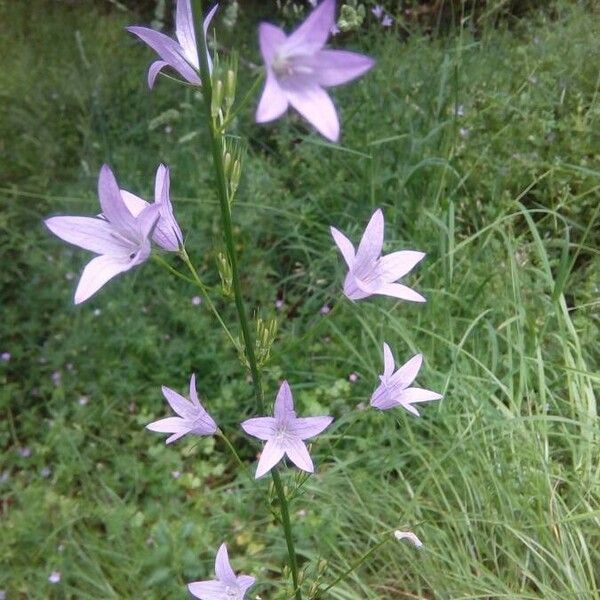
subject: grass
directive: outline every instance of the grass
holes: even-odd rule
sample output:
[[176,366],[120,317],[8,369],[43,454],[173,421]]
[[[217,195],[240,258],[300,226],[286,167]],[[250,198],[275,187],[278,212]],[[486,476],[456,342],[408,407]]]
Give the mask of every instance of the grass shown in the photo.
[[[252,124],[250,113],[239,118],[239,133],[251,133],[240,197],[235,207],[246,294],[255,315],[280,319],[279,335],[264,378],[270,398],[280,377],[289,379],[302,412],[337,416],[331,435],[314,444],[318,474],[306,481],[286,471],[286,485],[302,484],[291,508],[308,589],[316,577],[325,588],[392,529],[413,529],[426,544],[422,551],[391,540],[324,597],[347,599],[439,598],[584,599],[600,597],[598,362],[599,81],[596,63],[598,14],[591,8],[564,3],[530,15],[528,20],[470,35],[466,29],[438,37],[415,34],[406,41],[371,30],[346,42],[379,58],[377,69],[359,83],[335,91],[345,129],[342,146],[327,145],[292,118],[264,128]],[[8,2],[0,10],[0,23],[12,25],[0,39],[5,65],[0,75],[2,101],[9,108],[2,122],[0,248],[2,253],[0,351],[11,353],[10,361],[0,363],[1,462],[0,475],[0,587],[10,598],[183,598],[185,582],[212,576],[213,550],[226,538],[236,569],[257,574],[262,598],[286,598],[285,545],[264,494],[272,500],[266,480],[252,486],[219,440],[191,440],[169,448],[142,427],[165,412],[159,385],[184,390],[191,371],[198,373],[201,398],[240,448],[250,470],[258,447],[236,432],[240,419],[251,412],[251,391],[239,362],[205,305],[191,303],[195,290],[150,263],[115,281],[88,304],[74,309],[70,300],[86,254],[60,244],[42,229],[41,219],[48,214],[90,214],[97,208],[94,189],[99,164],[109,160],[124,187],[147,193],[158,161],[170,164],[175,205],[191,253],[209,284],[219,283],[214,259],[220,243],[216,203],[194,95],[163,80],[150,95],[143,84],[149,54],[121,32],[134,19],[130,13],[43,3],[27,6]],[[423,307],[379,299],[352,305],[339,299],[343,271],[327,230],[332,223],[356,239],[375,206],[386,209],[386,251],[402,247],[426,250],[429,256],[409,282],[429,298]],[[427,360],[418,384],[444,393],[445,401],[426,407],[420,420],[398,412],[363,411],[378,377],[384,339],[402,362],[419,350]],[[254,60],[254,41],[244,36],[235,42]],[[215,294],[229,324],[236,322],[230,307]],[[47,10],[34,29],[29,18],[38,6]],[[62,572],[60,585],[47,582],[52,570]],[[318,313],[325,303],[334,308],[326,318]],[[282,312],[273,307],[277,297],[286,300]]]

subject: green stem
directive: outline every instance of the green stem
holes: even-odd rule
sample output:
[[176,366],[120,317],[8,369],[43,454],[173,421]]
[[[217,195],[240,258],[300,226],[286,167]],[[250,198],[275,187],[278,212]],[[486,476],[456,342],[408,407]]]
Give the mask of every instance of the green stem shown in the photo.
[[274,484],[280,503],[281,516],[288,553],[294,591],[295,600],[302,600],[302,594],[299,586],[298,569],[297,562],[292,533],[291,523],[289,513],[289,508],[284,489],[278,471],[274,468],[271,473]]
[[[213,119],[211,111],[212,95],[212,85],[207,56],[205,51],[206,43],[204,30],[201,23],[198,29],[200,34],[199,47],[202,87],[202,91],[213,159],[216,175],[218,196],[226,248],[231,268],[234,298],[242,333],[247,361],[250,369],[255,397],[259,414],[264,414],[264,401],[260,373],[256,359],[254,348],[254,341],[251,334],[243,299],[240,278],[237,263],[228,191],[223,162],[223,152],[224,146],[223,131],[217,128]],[[295,593],[296,600],[302,600],[302,594],[298,585],[299,581],[296,557],[292,535],[288,504],[283,487],[278,473],[272,468],[271,473],[280,504],[280,508]],[[200,9],[203,4],[199,1]]]
[[[217,319],[235,348],[239,351],[239,345],[237,340],[233,336],[224,322],[219,312],[209,296],[208,290],[200,278],[188,255],[186,249],[182,248],[179,254],[181,258],[188,268],[193,277],[192,281],[201,291],[207,304]],[[190,281],[189,279],[184,277],[186,280]],[[171,268],[173,271],[178,272]]]
[[366,561],[367,558],[392,538],[388,535],[383,540],[372,547],[349,568],[324,589],[318,591],[319,597],[335,586],[344,579]]
[[235,118],[250,100],[254,98],[254,94],[259,86],[262,82],[264,78],[264,72],[262,72],[255,80],[250,88],[244,97],[241,101],[231,113],[227,114],[225,119],[223,123],[220,128],[221,132],[224,132],[227,127]]
[[224,442],[234,457],[239,466],[242,470],[244,472],[253,480],[251,473],[248,471],[247,467],[243,462],[235,449],[233,445],[228,438],[223,432],[220,428],[217,432],[217,434]]

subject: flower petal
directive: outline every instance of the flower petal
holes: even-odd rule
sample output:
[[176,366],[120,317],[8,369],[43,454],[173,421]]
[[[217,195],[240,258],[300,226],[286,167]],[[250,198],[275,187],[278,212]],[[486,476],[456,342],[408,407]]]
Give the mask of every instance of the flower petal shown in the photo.
[[[210,11],[209,11],[204,19],[203,24],[204,33],[205,37],[205,42],[208,38],[208,33],[211,22],[214,16],[218,9],[219,5],[217,2]],[[209,52],[207,44],[205,44],[205,50],[209,69],[209,73],[212,73],[213,67],[213,63],[212,58]]]
[[386,283],[380,285],[377,289],[375,293],[390,296],[409,301],[418,302],[426,302],[426,299],[421,295],[405,285],[396,283]]
[[67,242],[98,254],[108,254],[115,256],[127,257],[130,252],[129,246],[122,240],[114,235],[114,227],[105,220],[99,218],[62,216],[46,219],[44,223],[52,233]]
[[246,575],[241,575],[237,577],[237,584],[240,589],[243,598],[249,588],[253,586],[256,582],[256,578],[252,576]]
[[304,22],[288,37],[286,44],[286,52],[293,53],[311,54],[321,49],[325,44],[332,28],[335,23],[335,0],[323,0],[308,16]]
[[258,478],[262,476],[275,466],[283,457],[285,453],[281,446],[270,440],[268,440],[264,447],[259,460],[255,477]]
[[384,377],[388,378],[392,376],[394,371],[395,365],[393,355],[390,348],[388,344],[384,342],[383,346],[384,354]]
[[341,252],[344,259],[348,267],[351,269],[354,263],[355,257],[355,252],[354,247],[351,241],[342,233],[334,227],[330,227],[331,234],[337,246]]
[[185,79],[190,83],[194,85],[201,85],[200,79],[193,67],[188,64],[184,54],[183,49],[179,44],[167,36],[161,33],[145,27],[133,26],[126,29],[137,36],[155,51],[162,59],[165,62],[174,69]]
[[226,586],[217,580],[193,582],[187,586],[190,593],[196,598],[200,600],[222,600],[227,597],[227,593]]
[[163,385],[161,388],[163,395],[176,414],[183,418],[188,418],[188,416],[193,409],[191,402],[174,390]]
[[415,379],[422,365],[423,359],[423,354],[418,354],[414,356],[397,370],[392,376],[389,383],[395,386],[400,386],[404,388],[408,387]]
[[189,430],[186,420],[179,417],[168,417],[153,422],[146,425],[146,429],[156,432],[167,433],[178,433],[183,432],[187,433]]
[[122,199],[130,213],[135,217],[139,216],[144,209],[149,206],[149,203],[141,198],[125,190],[121,189],[120,191]]
[[384,231],[384,217],[381,209],[377,209],[371,217],[362,237],[356,253],[356,268],[368,266],[376,261],[380,257],[383,245]]
[[183,243],[183,235],[174,215],[172,204],[170,198],[170,179],[169,168],[162,164],[157,169],[155,181],[155,202],[158,207],[160,216],[153,234],[153,240],[163,249],[169,251],[178,251]]
[[386,410],[395,407],[399,405],[399,401],[391,395],[389,389],[382,383],[376,388],[371,397],[370,402],[371,406],[380,410]]
[[274,414],[276,422],[287,422],[290,416],[293,416],[294,412],[294,406],[292,393],[288,381],[284,380],[279,388],[274,407]]
[[194,372],[190,377],[189,388],[189,394],[190,400],[195,407],[197,408],[201,407],[197,392],[196,381],[196,377]]
[[160,72],[164,67],[169,66],[169,63],[162,60],[157,60],[152,63],[149,68],[147,77],[148,85],[149,89],[153,89],[157,77]]
[[224,542],[219,548],[216,556],[215,565],[215,573],[220,582],[224,583],[227,586],[237,586],[237,579],[229,561],[227,548]]
[[443,396],[435,392],[425,389],[411,387],[406,389],[405,389],[399,399],[401,404],[408,409],[408,406],[416,403],[420,403],[438,400],[442,399]]
[[353,52],[336,50],[321,50],[314,55],[315,71],[319,84],[325,87],[334,86],[346,83],[361,76],[374,66],[375,61],[367,56]]
[[344,282],[344,293],[349,299],[353,301],[363,299],[372,295],[372,292],[366,292],[362,290],[358,280],[351,270],[347,275]]
[[416,251],[397,251],[380,258],[377,264],[377,272],[384,281],[391,283],[402,277],[412,270],[425,256],[425,253]]
[[316,84],[303,82],[294,82],[294,85],[286,85],[284,89],[289,103],[326,138],[333,142],[337,142],[340,134],[340,128],[337,113],[333,103],[327,92]]
[[266,441],[273,438],[275,435],[276,420],[272,417],[257,417],[255,418],[248,419],[241,423],[241,426],[246,433],[261,440]]
[[288,101],[286,95],[280,87],[275,77],[270,70],[268,70],[264,89],[256,111],[255,119],[257,123],[265,123],[279,118],[288,108]]
[[199,63],[192,10],[190,0],[177,0],[176,13],[176,37],[183,51],[183,54],[189,63],[199,71]]
[[283,30],[272,24],[262,22],[259,26],[259,42],[261,54],[265,65],[270,66],[272,63],[277,50],[287,39]]
[[112,171],[108,165],[104,164],[100,171],[98,182],[98,194],[100,203],[104,217],[115,227],[122,232],[135,230],[135,219],[127,208],[123,199],[115,177]]
[[286,453],[292,462],[300,469],[310,473],[314,473],[314,465],[304,442],[296,438],[289,438],[285,440],[284,448]]
[[101,288],[104,284],[117,275],[128,270],[134,265],[132,261],[107,255],[103,255],[94,258],[87,264],[83,271],[76,290],[74,298],[75,304],[79,304],[88,299]]
[[303,440],[316,436],[326,429],[333,422],[333,417],[327,416],[318,416],[314,417],[303,417],[295,419],[290,426],[290,432],[294,434]]

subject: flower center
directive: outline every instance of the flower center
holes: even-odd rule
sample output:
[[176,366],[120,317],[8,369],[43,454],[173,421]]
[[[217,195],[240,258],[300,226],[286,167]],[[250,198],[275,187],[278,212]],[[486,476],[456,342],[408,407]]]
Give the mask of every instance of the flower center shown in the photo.
[[279,51],[275,55],[271,67],[273,71],[278,79],[283,79],[291,77],[305,76],[309,76],[313,74],[314,70],[310,63],[310,56],[301,56],[287,55],[285,52]]
[[228,598],[238,599],[239,595],[239,591],[237,587],[238,586],[226,586],[225,589],[225,593]]

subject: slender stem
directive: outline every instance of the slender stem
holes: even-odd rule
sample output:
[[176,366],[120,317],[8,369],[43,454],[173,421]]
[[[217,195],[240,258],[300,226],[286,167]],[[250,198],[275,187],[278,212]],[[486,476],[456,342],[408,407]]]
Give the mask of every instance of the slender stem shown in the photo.
[[239,345],[237,340],[233,336],[224,322],[219,312],[209,296],[208,290],[200,278],[188,255],[186,249],[182,248],[179,255],[188,268],[193,278],[192,282],[201,290],[207,304],[217,319],[235,348],[239,351]]
[[227,127],[241,111],[250,100],[254,98],[254,94],[259,86],[262,82],[264,78],[264,72],[261,72],[261,74],[255,78],[255,80],[250,88],[244,97],[237,105],[235,109],[231,113],[227,114],[223,123],[220,127],[221,132],[224,132]]
[[283,527],[287,546],[295,598],[298,600],[302,600],[302,595],[299,585],[297,559],[294,545],[288,504],[283,486],[278,471],[272,468],[271,473],[274,484],[280,503],[280,508]]
[[[231,269],[235,303],[242,332],[246,356],[250,369],[258,413],[264,415],[264,401],[261,382],[261,377],[254,350],[254,341],[251,334],[243,299],[235,249],[227,182],[225,177],[223,161],[224,139],[222,130],[217,128],[211,114],[212,92],[212,85],[207,56],[205,51],[206,41],[203,26],[198,28],[200,34],[199,47],[202,87],[202,91],[213,159],[216,175],[218,196],[220,205],[224,238]],[[302,600],[302,594],[299,585],[298,570],[295,550],[292,535],[288,504],[280,477],[276,470],[272,468],[271,473],[280,504],[280,508],[295,593],[296,600]],[[203,2],[199,1],[200,9]]]
[[172,274],[181,279],[189,283],[196,284],[196,281],[188,277],[173,267],[165,260],[161,256],[157,254],[152,254],[152,259]]
[[244,464],[232,443],[228,438],[223,432],[220,428],[217,432],[217,434],[224,442],[234,457],[239,466],[242,470],[244,472],[253,480],[251,473],[248,470],[246,465]]
[[392,538],[388,534],[383,540],[373,546],[348,569],[344,572],[330,584],[325,588],[318,591],[319,597],[335,586],[344,579],[366,561],[367,558]]
[[216,128],[211,114],[212,88],[205,47],[205,37],[203,27],[199,27],[200,37],[200,53],[202,88],[202,92],[209,132],[210,142],[217,182],[217,188],[226,248],[232,272],[232,280],[235,303],[242,331],[246,355],[250,369],[258,409],[261,414],[264,410],[264,403],[260,377],[254,350],[254,341],[252,337],[244,305],[235,249],[233,231],[227,185],[223,163],[223,133]]

